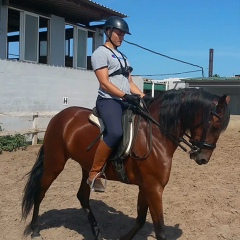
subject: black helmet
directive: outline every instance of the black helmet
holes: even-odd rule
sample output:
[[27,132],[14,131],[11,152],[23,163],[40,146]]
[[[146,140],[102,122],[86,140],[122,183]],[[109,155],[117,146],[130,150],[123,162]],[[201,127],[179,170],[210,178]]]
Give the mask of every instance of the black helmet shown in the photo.
[[105,23],[104,26],[104,31],[107,36],[106,31],[109,28],[113,29],[114,28],[119,29],[127,34],[128,34],[132,35],[131,34],[129,31],[129,29],[128,25],[125,20],[121,18],[116,16],[111,16],[113,17],[108,18]]

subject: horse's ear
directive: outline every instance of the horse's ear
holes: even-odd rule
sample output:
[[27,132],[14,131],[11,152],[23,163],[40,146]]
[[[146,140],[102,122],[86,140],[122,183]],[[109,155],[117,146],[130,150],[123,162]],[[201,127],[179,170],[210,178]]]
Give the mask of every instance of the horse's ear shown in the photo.
[[226,101],[228,105],[230,102],[230,96],[228,96],[230,95],[226,96]]
[[228,95],[224,95],[221,97],[220,98],[218,102],[220,104],[224,104],[225,103],[229,104],[230,100],[230,96]]

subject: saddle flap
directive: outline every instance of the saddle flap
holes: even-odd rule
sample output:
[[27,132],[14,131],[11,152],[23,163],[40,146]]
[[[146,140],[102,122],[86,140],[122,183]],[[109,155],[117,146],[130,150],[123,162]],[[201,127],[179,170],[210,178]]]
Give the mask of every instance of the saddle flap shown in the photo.
[[[109,159],[113,161],[117,159],[123,159],[127,157],[130,153],[131,148],[133,139],[134,132],[133,128],[134,124],[134,115],[131,109],[126,109],[128,110],[125,110],[122,117],[123,135],[121,142],[115,147],[111,156]],[[98,117],[98,113],[95,107],[92,112],[89,116],[89,121],[98,127],[99,127],[101,133],[102,132],[103,132],[105,127],[104,126],[103,121]]]

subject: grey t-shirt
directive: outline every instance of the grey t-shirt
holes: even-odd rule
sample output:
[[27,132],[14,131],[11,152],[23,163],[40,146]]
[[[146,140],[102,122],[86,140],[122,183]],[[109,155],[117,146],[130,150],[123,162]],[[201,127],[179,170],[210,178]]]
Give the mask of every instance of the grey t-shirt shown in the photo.
[[[130,65],[129,64],[125,55],[122,56],[117,50],[110,49],[114,52],[114,54],[108,49],[103,46],[99,46],[93,53],[91,59],[92,67],[94,71],[101,68],[106,67],[108,68],[109,74],[109,75],[114,72],[120,69],[121,67],[119,60],[121,61],[123,67],[125,67],[125,62],[123,58],[124,57],[128,66]],[[122,91],[128,94],[130,94],[130,84],[128,78],[120,74],[121,75],[117,75],[109,77],[109,81],[113,83],[116,86]],[[108,93],[103,89],[99,87],[98,93],[101,97],[105,98],[109,98],[120,99],[120,98],[113,96]]]

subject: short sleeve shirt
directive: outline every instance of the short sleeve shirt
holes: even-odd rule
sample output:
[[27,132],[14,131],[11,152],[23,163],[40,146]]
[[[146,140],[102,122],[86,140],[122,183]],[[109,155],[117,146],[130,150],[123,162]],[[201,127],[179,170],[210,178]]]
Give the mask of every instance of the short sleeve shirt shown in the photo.
[[[119,61],[121,61],[123,67],[125,67],[125,62],[126,61],[127,66],[129,66],[129,63],[125,55],[122,55],[119,51],[111,49],[111,50],[103,46],[99,46],[93,53],[91,59],[92,67],[94,71],[101,68],[107,67],[108,69],[109,75],[118,70],[121,68]],[[130,86],[129,79],[121,74],[109,77],[109,81],[112,83],[122,91],[127,94],[130,94]],[[120,98],[113,96],[100,87],[99,88],[98,93],[101,97],[105,98],[109,98],[120,99]],[[126,60],[124,61],[123,57]]]

